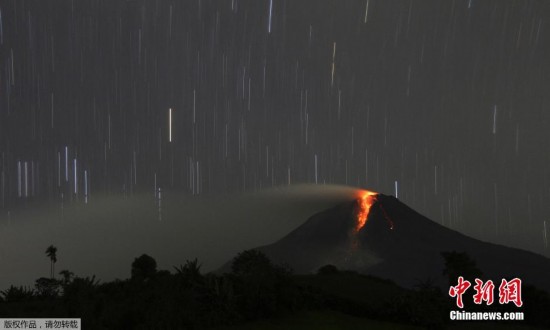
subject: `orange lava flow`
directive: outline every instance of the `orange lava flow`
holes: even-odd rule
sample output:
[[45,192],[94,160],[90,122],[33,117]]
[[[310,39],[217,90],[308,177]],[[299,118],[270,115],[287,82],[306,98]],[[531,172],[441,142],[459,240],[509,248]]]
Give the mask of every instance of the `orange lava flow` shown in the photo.
[[371,207],[374,203],[376,201],[376,197],[377,193],[365,190],[359,192],[358,200],[359,204],[359,210],[357,216],[357,221],[355,229],[357,233],[365,224],[367,220]]

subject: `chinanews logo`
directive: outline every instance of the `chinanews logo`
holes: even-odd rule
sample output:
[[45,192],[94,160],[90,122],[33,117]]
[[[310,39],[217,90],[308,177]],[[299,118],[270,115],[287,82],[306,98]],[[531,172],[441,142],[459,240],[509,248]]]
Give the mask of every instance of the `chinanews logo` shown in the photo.
[[[471,282],[459,276],[457,285],[449,287],[449,296],[456,299],[456,306],[462,310],[453,310],[450,313],[450,320],[493,320],[497,321],[516,320],[523,320],[524,316],[523,312],[472,312],[464,311],[464,296],[470,288],[473,288],[473,302],[477,305],[484,305],[489,306],[493,304],[495,300],[495,283],[491,280],[484,281],[476,278],[473,287]],[[513,304],[518,308],[523,307],[523,302],[521,292],[522,281],[518,278],[514,278],[510,280],[502,279],[498,288],[498,303],[502,305]]]

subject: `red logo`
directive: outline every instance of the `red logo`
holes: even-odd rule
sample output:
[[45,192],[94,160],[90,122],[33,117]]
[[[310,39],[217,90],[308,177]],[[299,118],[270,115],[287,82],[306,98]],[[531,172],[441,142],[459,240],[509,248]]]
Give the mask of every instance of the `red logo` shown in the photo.
[[473,287],[476,292],[473,298],[475,304],[482,304],[483,300],[487,302],[487,305],[492,305],[494,298],[494,289],[495,287],[491,279],[484,283],[479,279],[475,279],[476,285]]
[[[509,281],[502,279],[499,289],[499,304],[507,304],[512,301],[517,307],[521,307],[523,304],[521,294],[521,279],[515,278]],[[495,286],[492,280],[489,280],[485,282],[476,278],[474,287],[475,293],[473,296],[473,300],[475,304],[481,304],[485,301],[488,306],[492,304],[494,300],[494,292]],[[462,308],[464,307],[462,295],[471,287],[471,283],[460,276],[458,279],[458,285],[450,287],[449,292],[450,297],[455,298],[457,307]]]
[[450,287],[449,291],[449,295],[452,297],[456,297],[457,301],[457,305],[459,308],[463,308],[463,303],[462,296],[471,285],[471,283],[463,278],[461,275],[458,279],[458,285],[453,287],[454,286]]
[[499,287],[499,304],[508,304],[511,300],[517,307],[521,307],[523,304],[521,294],[521,279],[515,278],[507,282],[504,278]]

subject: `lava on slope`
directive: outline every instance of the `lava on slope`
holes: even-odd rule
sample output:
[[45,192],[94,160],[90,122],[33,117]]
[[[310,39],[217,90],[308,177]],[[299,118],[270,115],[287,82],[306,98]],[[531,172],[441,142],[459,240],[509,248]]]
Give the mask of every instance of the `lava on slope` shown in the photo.
[[378,193],[366,190],[359,190],[357,198],[357,203],[359,207],[356,218],[356,224],[354,230],[356,234],[364,227],[366,223],[371,210],[375,203],[381,209],[383,217],[387,220],[390,230],[394,230],[394,223],[386,211],[381,203],[378,198],[379,194]]
[[377,197],[378,193],[366,190],[362,190],[357,194],[359,195],[357,199],[358,201],[359,209],[357,215],[356,225],[355,228],[355,232],[359,232],[359,231],[365,224],[368,218],[372,205],[377,201]]

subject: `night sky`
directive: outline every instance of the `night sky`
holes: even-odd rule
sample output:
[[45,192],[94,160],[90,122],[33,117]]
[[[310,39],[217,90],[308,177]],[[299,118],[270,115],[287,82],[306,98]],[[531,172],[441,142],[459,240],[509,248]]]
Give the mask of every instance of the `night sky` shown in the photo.
[[550,1],[529,1],[247,0],[206,1],[116,0],[54,1],[0,0],[0,189],[2,219],[20,209],[42,204],[81,203],[93,207],[94,195],[148,192],[209,196],[255,191],[268,187],[300,183],[344,184],[393,195],[437,222],[472,235],[549,254],[546,238],[550,229]]

